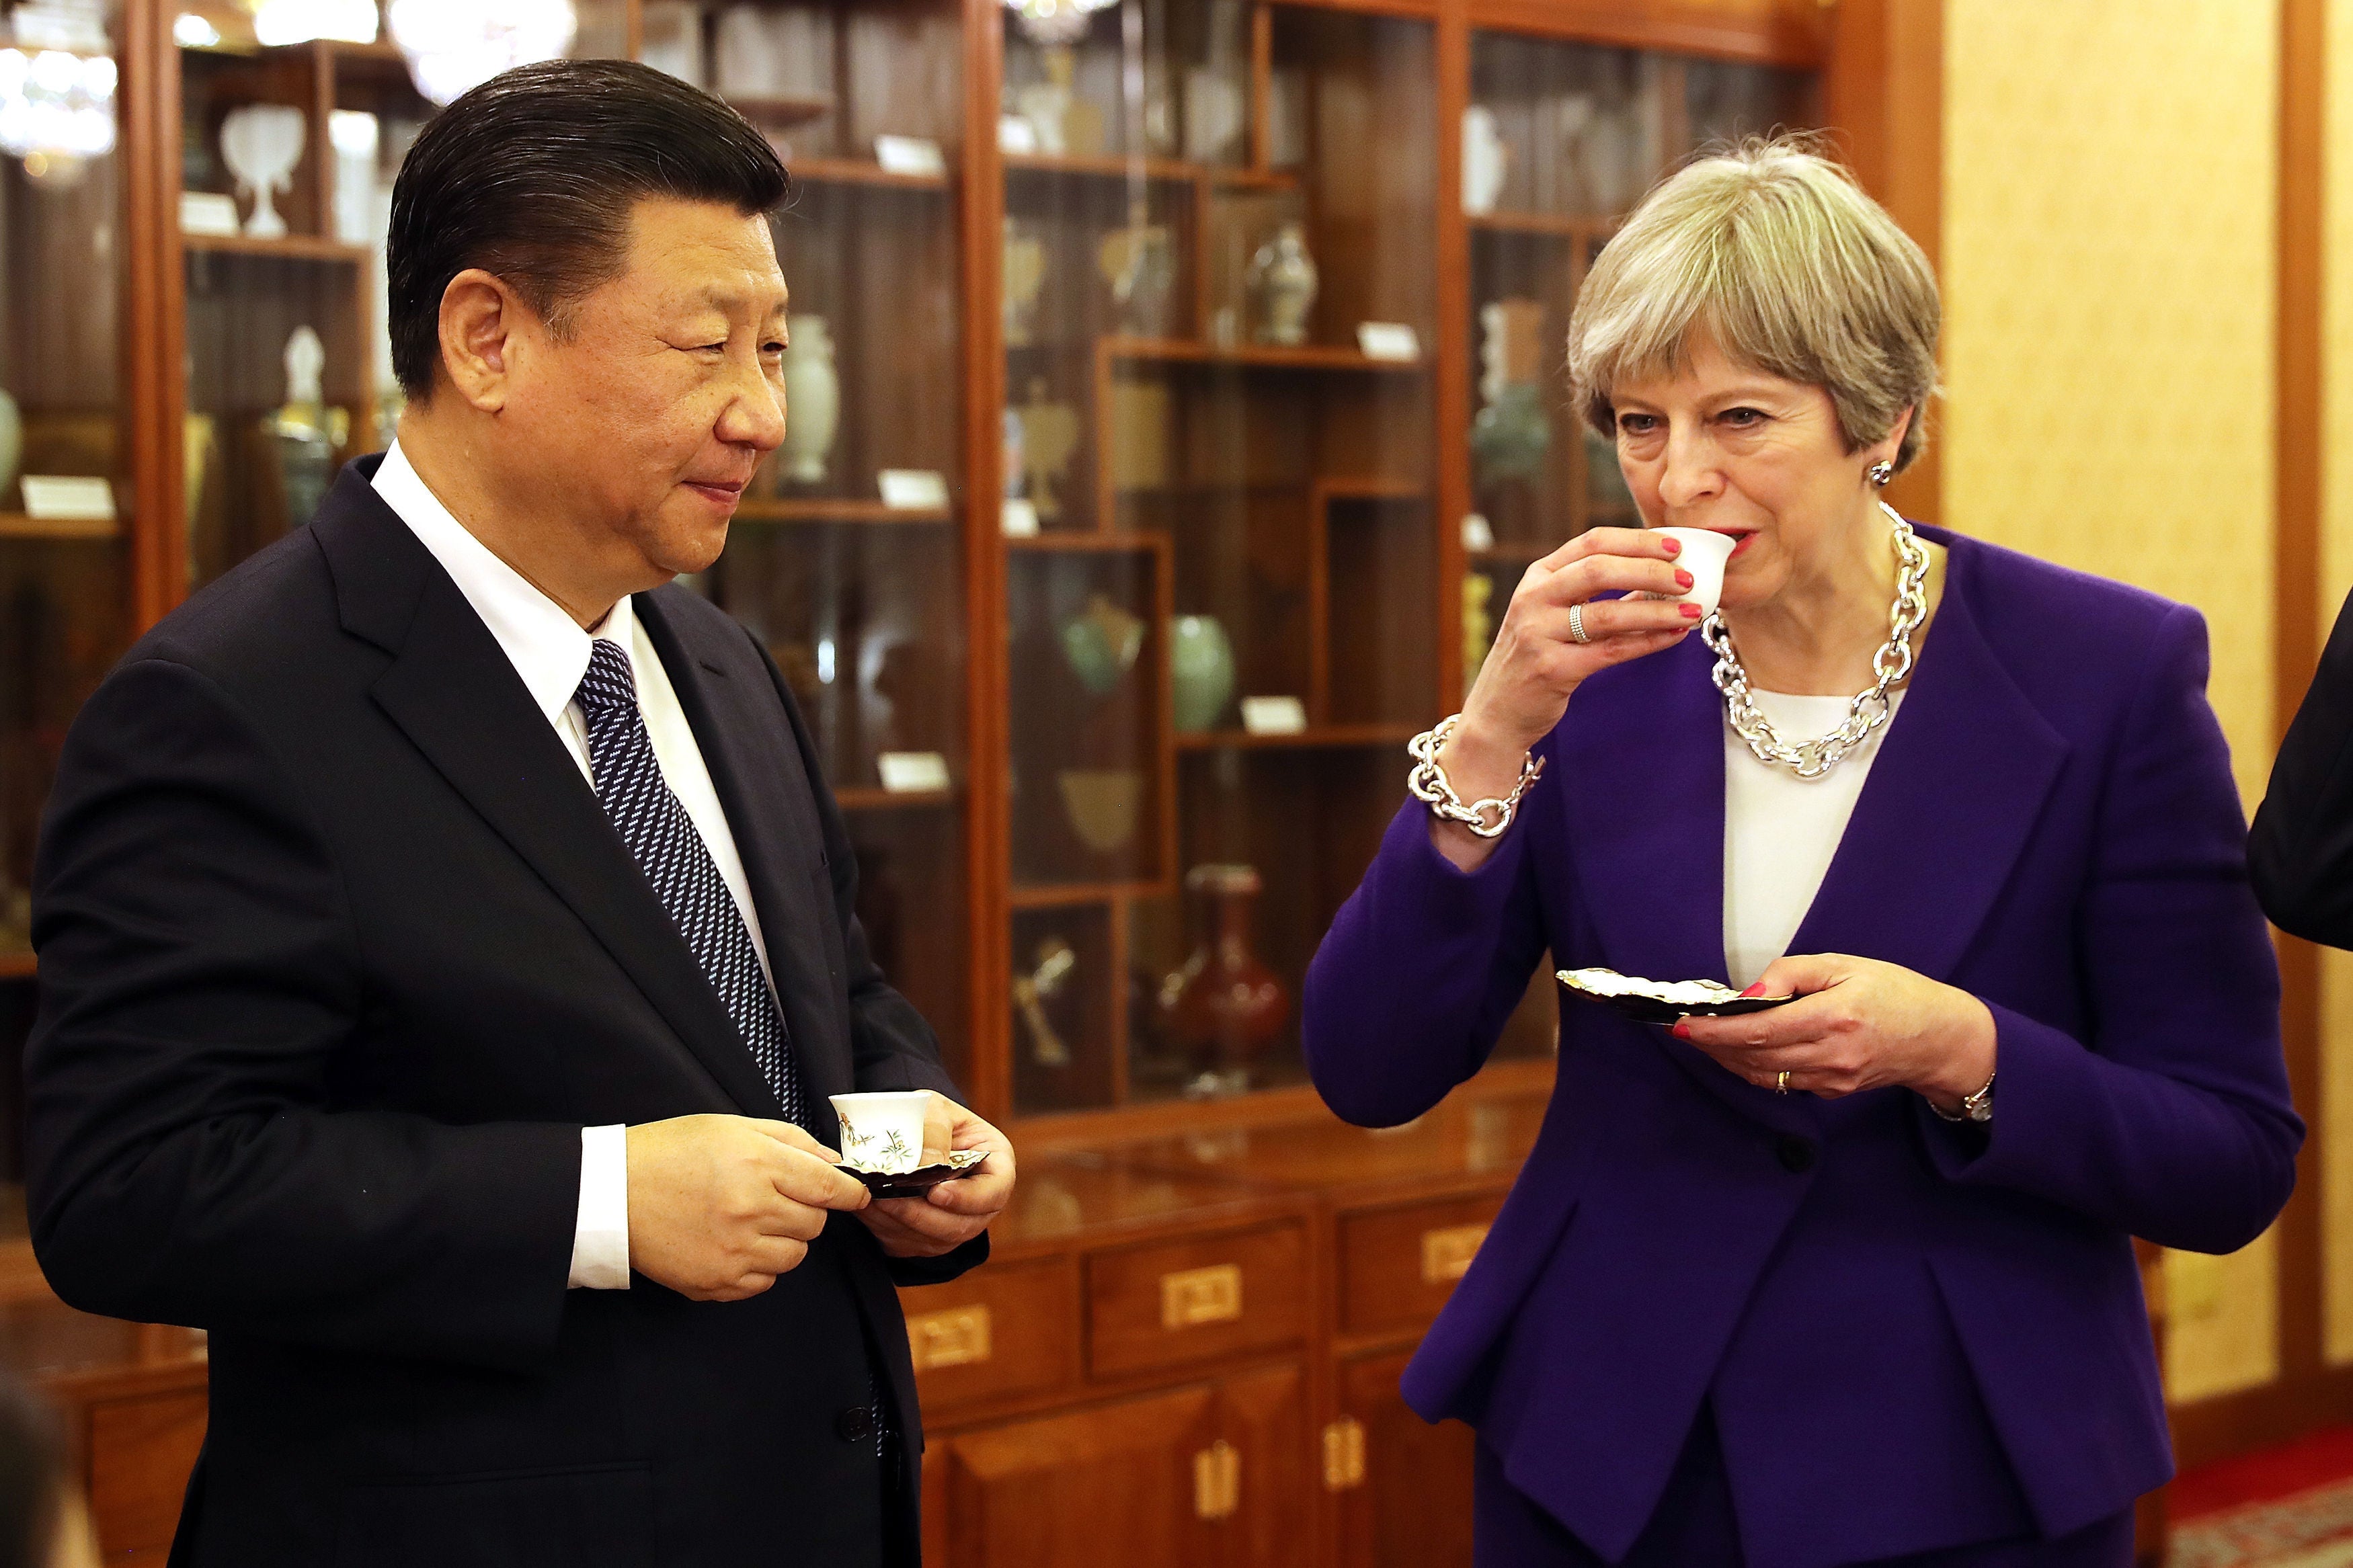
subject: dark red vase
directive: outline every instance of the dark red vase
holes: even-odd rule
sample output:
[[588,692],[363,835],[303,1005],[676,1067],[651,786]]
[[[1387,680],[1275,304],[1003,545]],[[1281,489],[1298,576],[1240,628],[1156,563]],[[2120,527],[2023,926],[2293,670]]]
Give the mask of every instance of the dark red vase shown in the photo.
[[1282,1033],[1289,1018],[1289,997],[1273,973],[1252,952],[1252,915],[1263,884],[1257,869],[1247,865],[1199,865],[1186,875],[1186,886],[1195,907],[1200,944],[1163,986],[1162,1005],[1171,1037],[1185,1049],[1194,1072],[1226,1091],[1246,1089],[1253,1065]]

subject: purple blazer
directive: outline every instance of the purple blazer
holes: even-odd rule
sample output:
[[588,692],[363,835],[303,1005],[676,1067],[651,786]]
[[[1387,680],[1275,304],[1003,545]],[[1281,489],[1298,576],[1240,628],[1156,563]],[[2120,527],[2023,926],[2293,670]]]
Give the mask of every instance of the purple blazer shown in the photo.
[[[2218,1253],[2254,1239],[2284,1205],[2303,1133],[2284,1072],[2274,954],[2245,876],[2243,824],[2224,741],[2205,697],[2204,623],[2191,608],[1927,527],[1950,551],[1947,586],[1910,686],[1792,952],[1845,952],[1896,963],[1982,997],[1999,1026],[1998,1110],[1989,1129],[1946,1125],[1911,1091],[1884,1089],[1834,1102],[1757,1089],[1668,1035],[1582,1001],[1562,1006],[1557,1085],[1535,1150],[1477,1258],[1405,1375],[1405,1396],[1428,1419],[1463,1418],[1501,1458],[1509,1479],[1606,1558],[1622,1556],[1648,1521],[1704,1399],[1712,1401],[1751,1568],[1816,1568],[2036,1531],[2055,1536],[2116,1512],[2171,1474],[2165,1410],[2130,1237]],[[1303,999],[1306,1058],[1321,1095],[1351,1122],[1392,1125],[1422,1113],[1480,1068],[1540,957],[1662,979],[1723,977],[1724,716],[1697,639],[1589,679],[1541,748],[1549,767],[1491,860],[1466,876],[1433,850],[1423,807],[1409,801],[1311,966]]]

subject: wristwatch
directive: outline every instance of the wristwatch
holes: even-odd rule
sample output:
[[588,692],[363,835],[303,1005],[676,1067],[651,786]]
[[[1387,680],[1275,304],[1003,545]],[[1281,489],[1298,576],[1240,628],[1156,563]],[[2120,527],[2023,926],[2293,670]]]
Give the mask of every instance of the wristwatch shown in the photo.
[[1982,1087],[1961,1100],[1957,1112],[1947,1112],[1932,1100],[1927,1101],[1931,1109],[1940,1119],[1952,1123],[1989,1123],[1993,1114],[1992,1099],[1996,1075],[1990,1075]]

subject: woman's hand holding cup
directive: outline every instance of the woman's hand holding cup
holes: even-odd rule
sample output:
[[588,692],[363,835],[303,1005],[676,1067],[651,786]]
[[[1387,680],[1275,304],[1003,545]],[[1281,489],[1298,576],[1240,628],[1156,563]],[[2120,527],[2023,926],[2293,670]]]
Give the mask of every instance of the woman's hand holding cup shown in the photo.
[[[1672,647],[1698,625],[1702,606],[1679,598],[1695,586],[1693,574],[1677,564],[1683,542],[1650,529],[1599,528],[1579,535],[1530,566],[1514,592],[1455,731],[1439,758],[1459,796],[1467,800],[1507,795],[1519,775],[1525,753],[1557,724],[1577,686],[1603,668]],[[1434,823],[1437,846],[1465,870],[1483,861],[1495,846],[1452,824]],[[1658,599],[1620,595],[1662,595]]]

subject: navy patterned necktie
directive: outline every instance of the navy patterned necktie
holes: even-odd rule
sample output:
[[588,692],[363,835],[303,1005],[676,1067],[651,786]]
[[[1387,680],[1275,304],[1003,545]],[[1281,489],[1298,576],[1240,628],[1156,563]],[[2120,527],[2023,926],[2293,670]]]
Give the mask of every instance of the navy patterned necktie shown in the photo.
[[604,810],[684,939],[792,1123],[804,1121],[804,1103],[789,1037],[742,912],[695,825],[663,778],[640,711],[629,658],[613,640],[598,637],[575,697],[585,717],[595,787]]

